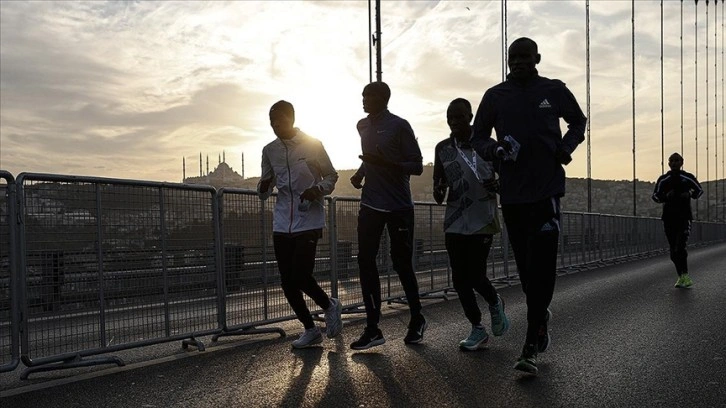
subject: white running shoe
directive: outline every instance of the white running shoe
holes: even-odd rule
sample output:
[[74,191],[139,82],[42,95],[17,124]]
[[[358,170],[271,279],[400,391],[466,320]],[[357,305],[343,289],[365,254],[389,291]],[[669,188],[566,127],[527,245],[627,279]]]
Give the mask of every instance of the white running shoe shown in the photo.
[[323,339],[320,329],[316,325],[316,327],[310,329],[306,329],[299,338],[292,342],[292,347],[297,349],[306,348],[321,343]]

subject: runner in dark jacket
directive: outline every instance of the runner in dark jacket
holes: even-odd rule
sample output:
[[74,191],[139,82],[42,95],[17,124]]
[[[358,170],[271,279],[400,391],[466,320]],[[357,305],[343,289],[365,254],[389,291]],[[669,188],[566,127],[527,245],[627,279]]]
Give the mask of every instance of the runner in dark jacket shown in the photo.
[[352,349],[360,350],[383,344],[385,340],[378,324],[380,316],[381,296],[380,282],[376,262],[381,236],[385,228],[389,233],[393,267],[398,275],[405,293],[411,316],[407,334],[404,339],[405,344],[416,344],[422,341],[427,322],[422,314],[417,282],[412,263],[413,250],[414,212],[409,181],[411,175],[420,175],[423,170],[421,153],[412,129],[407,121],[389,112],[387,106],[390,96],[390,88],[383,81],[367,84],[363,91],[363,107],[368,116],[358,122],[357,127],[361,139],[362,155],[359,156],[363,162],[358,172],[351,177],[351,182],[355,188],[362,188],[361,203],[358,219],[359,268],[361,289],[366,312],[367,326],[359,339],[351,344]]
[[652,199],[658,203],[663,203],[662,217],[665,232],[669,245],[671,259],[675,265],[678,279],[674,287],[685,288],[692,286],[693,282],[688,273],[687,257],[688,255],[686,247],[690,232],[691,222],[693,218],[691,207],[691,199],[697,199],[704,193],[695,175],[682,170],[683,158],[679,153],[673,153],[669,158],[669,166],[671,170],[657,179]]
[[[548,322],[551,316],[549,308],[555,285],[560,213],[560,198],[565,194],[565,172],[562,166],[570,163],[572,151],[584,140],[586,119],[572,94],[561,81],[540,77],[535,67],[540,61],[536,43],[528,38],[519,38],[510,45],[508,54],[509,74],[506,81],[487,90],[475,116],[473,145],[482,158],[489,160],[497,159],[500,184],[500,201],[509,239],[513,249],[522,287],[527,299],[527,334],[522,354],[515,365],[516,369],[537,374],[536,353],[545,351],[549,344]],[[560,128],[560,117],[568,123],[568,130],[563,137]],[[491,130],[496,130],[496,139],[492,139]]]

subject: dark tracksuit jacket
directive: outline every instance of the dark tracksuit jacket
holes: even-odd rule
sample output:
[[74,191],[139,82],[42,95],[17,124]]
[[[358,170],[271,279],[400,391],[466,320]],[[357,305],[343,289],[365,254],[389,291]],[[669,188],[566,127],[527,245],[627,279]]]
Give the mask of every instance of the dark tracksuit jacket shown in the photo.
[[[701,186],[693,174],[681,170],[675,171],[671,170],[661,176],[657,179],[652,199],[657,203],[663,203],[663,210],[661,219],[665,221],[676,220],[693,220],[691,205],[691,199],[698,199],[703,193]],[[689,192],[690,194],[688,198],[680,197],[680,193]],[[672,190],[675,194],[670,198],[667,197]]]
[[[676,272],[680,275],[688,272],[687,259],[688,254],[686,247],[690,232],[690,225],[693,218],[691,206],[691,199],[697,199],[704,193],[694,174],[679,170],[675,171],[671,170],[657,179],[652,198],[654,202],[663,203],[662,217],[665,233],[669,244],[670,256],[676,268]],[[688,197],[681,197],[681,193],[689,192]],[[672,192],[671,198],[667,196]]]
[[[532,203],[553,197],[562,197],[565,192],[565,171],[554,155],[560,146],[570,154],[583,141],[587,120],[573,95],[560,80],[547,78],[537,75],[521,84],[510,79],[491,88],[485,93],[475,116],[473,144],[479,155],[488,160],[494,160],[495,141],[491,136],[491,130],[495,129],[497,140],[510,135],[522,145],[516,161],[500,162],[498,168],[500,179],[500,201],[502,205],[513,203]],[[568,123],[568,130],[563,137],[560,127],[560,117]]]

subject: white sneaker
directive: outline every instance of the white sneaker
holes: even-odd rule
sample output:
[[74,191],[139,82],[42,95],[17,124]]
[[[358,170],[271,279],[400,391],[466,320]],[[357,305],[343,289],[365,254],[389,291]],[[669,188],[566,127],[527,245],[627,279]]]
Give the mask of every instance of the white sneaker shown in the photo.
[[319,328],[317,326],[310,329],[306,329],[298,339],[292,342],[292,347],[298,349],[309,347],[313,345],[318,344],[322,342],[322,335]]
[[342,319],[342,305],[338,299],[330,297],[330,305],[328,309],[324,312],[325,317],[326,327],[326,334],[328,338],[332,338],[338,336],[342,331],[343,326]]

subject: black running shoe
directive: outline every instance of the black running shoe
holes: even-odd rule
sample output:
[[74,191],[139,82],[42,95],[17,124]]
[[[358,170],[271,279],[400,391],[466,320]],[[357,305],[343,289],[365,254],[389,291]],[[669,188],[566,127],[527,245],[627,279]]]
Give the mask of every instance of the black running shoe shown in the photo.
[[539,327],[538,336],[537,351],[540,353],[544,352],[547,350],[550,343],[550,335],[548,329],[548,323],[550,320],[552,315],[551,310],[547,309],[545,320],[543,324]]
[[417,318],[413,318],[409,324],[407,334],[404,339],[405,344],[418,344],[422,342],[425,329],[426,329],[427,325],[425,318],[421,315]]
[[522,354],[514,365],[514,369],[528,373],[537,375],[538,371],[536,362],[537,354],[537,345],[531,344],[526,344],[523,348]]
[[385,343],[385,339],[382,334],[381,330],[377,328],[370,328],[366,327],[360,338],[356,341],[351,344],[349,348],[356,350],[365,350],[375,346],[381,345]]

